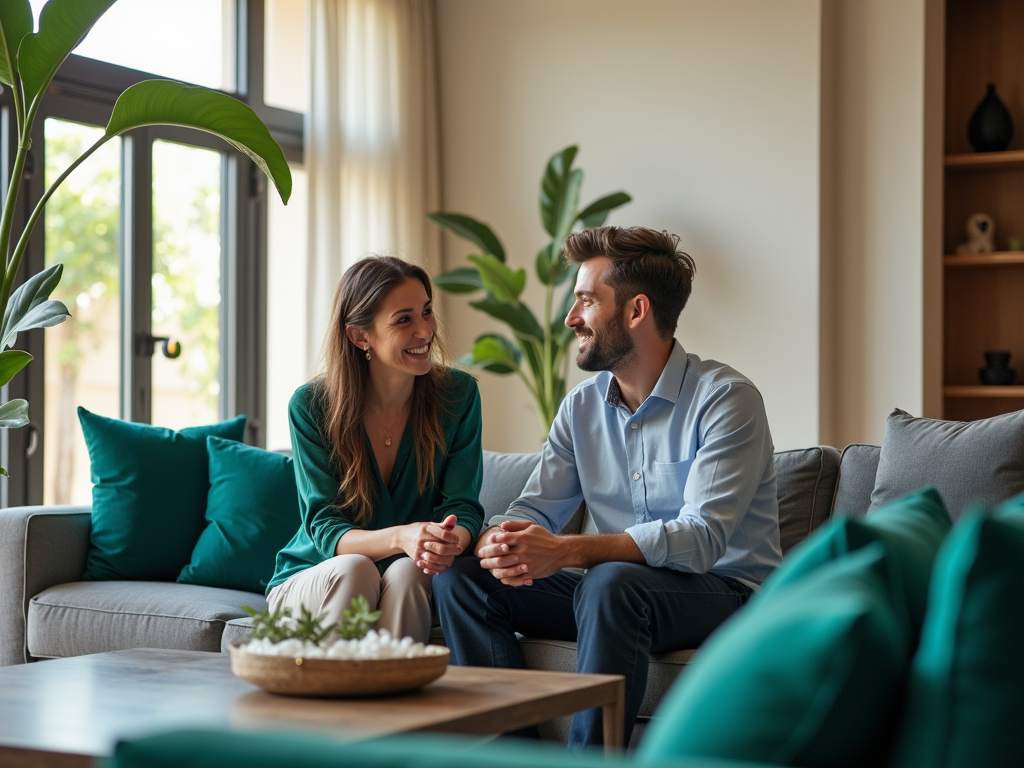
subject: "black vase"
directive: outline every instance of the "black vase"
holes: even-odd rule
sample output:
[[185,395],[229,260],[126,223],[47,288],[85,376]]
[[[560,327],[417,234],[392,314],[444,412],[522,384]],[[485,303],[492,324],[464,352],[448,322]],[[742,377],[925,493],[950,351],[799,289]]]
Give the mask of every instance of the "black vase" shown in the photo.
[[982,384],[989,385],[1013,385],[1016,375],[1016,370],[1008,368],[1008,363],[1012,353],[1006,351],[985,351],[984,356],[987,364],[985,368],[979,369],[979,378]]
[[995,93],[995,84],[988,84],[986,95],[973,112],[968,125],[968,138],[976,152],[988,152],[1005,150],[1013,137],[1013,121],[1007,108]]

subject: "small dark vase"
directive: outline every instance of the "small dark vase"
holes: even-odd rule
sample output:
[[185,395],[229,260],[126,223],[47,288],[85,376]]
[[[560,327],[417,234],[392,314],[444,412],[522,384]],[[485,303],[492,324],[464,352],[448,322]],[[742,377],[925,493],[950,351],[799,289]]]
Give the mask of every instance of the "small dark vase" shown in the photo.
[[968,125],[968,138],[973,148],[978,152],[1002,151],[1008,147],[1014,131],[1012,118],[1007,108],[996,94],[995,84],[988,84],[986,95],[973,112]]
[[984,353],[987,366],[979,370],[979,377],[982,384],[989,385],[1012,385],[1015,379],[1016,370],[1007,367],[1011,352],[1003,351],[989,351]]

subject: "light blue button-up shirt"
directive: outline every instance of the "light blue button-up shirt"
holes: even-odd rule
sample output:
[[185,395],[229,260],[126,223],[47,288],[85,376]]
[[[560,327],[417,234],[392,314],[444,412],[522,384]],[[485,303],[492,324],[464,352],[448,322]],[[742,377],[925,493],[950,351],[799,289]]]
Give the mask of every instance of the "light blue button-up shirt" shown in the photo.
[[520,497],[511,504],[506,514],[493,517],[488,524],[497,526],[505,519],[528,519],[557,534],[570,519],[582,499],[589,509],[584,533],[629,533],[650,565],[695,573],[709,572],[737,579],[756,590],[781,559],[774,449],[761,396],[749,380],[725,364],[688,355],[678,341],[650,396],[633,413],[620,401],[618,383],[605,371],[574,388],[564,399],[543,449],[541,460]]

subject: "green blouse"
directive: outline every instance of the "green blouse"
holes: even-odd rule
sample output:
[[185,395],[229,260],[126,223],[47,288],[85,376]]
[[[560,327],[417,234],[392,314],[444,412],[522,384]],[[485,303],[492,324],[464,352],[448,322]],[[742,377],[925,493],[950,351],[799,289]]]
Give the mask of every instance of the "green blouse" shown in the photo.
[[[464,371],[452,370],[441,418],[447,452],[436,451],[435,484],[420,495],[418,488],[417,468],[411,419],[403,432],[389,483],[385,486],[367,436],[366,446],[376,486],[376,505],[366,529],[373,530],[414,522],[440,521],[452,513],[475,540],[482,526],[483,512],[479,499],[482,476],[481,411],[479,391],[475,380]],[[302,524],[291,540],[277,555],[275,572],[267,587],[267,591],[299,572],[334,556],[338,540],[347,531],[357,527],[335,504],[340,483],[340,474],[330,461],[330,453],[322,432],[323,412],[312,383],[307,383],[294,392],[289,404],[289,421]],[[401,554],[376,563],[381,572]]]

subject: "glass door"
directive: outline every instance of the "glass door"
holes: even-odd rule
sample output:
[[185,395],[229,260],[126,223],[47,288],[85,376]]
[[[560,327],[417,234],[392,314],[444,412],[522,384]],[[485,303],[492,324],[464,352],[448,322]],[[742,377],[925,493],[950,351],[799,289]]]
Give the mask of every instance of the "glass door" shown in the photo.
[[176,429],[219,421],[221,375],[220,344],[222,237],[222,154],[216,151],[159,140],[152,144],[153,181],[152,334],[152,424]]
[[[226,158],[220,151],[154,138],[145,132],[124,142],[109,141],[59,187],[44,213],[45,264],[63,263],[65,272],[53,296],[67,304],[73,319],[49,330],[45,338],[45,394],[42,399],[43,501],[47,504],[87,504],[91,502],[89,459],[76,412],[79,405],[107,417],[133,419],[176,429],[218,421],[222,413],[222,270],[225,226],[223,210]],[[49,117],[44,124],[45,181],[47,185],[102,134],[101,128]],[[135,312],[131,303],[141,298],[148,311]]]

